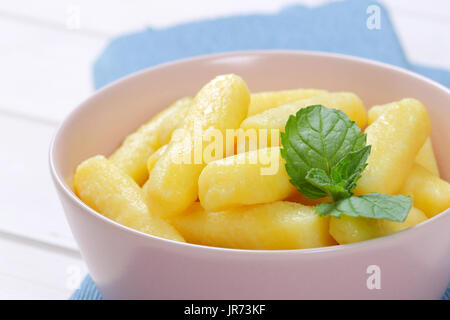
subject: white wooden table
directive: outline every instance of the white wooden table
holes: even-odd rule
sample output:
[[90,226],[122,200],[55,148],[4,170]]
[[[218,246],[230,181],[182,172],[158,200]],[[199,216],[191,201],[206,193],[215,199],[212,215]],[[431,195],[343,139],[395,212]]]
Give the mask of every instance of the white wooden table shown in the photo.
[[[202,18],[209,18],[240,13],[263,12],[275,12],[286,4],[299,3],[314,6],[327,1],[259,0],[244,1],[240,0],[215,1],[201,0],[182,1],[178,0],[153,1],[82,0],[16,0],[0,2],[0,143],[1,150],[0,165],[0,299],[64,299],[69,297],[87,271],[66,223],[48,172],[47,157],[50,139],[57,125],[69,111],[92,93],[91,67],[93,62],[111,38],[122,33],[141,29],[147,26],[161,27]],[[450,69],[450,0],[386,0],[382,1],[388,9],[408,58],[413,62]]]

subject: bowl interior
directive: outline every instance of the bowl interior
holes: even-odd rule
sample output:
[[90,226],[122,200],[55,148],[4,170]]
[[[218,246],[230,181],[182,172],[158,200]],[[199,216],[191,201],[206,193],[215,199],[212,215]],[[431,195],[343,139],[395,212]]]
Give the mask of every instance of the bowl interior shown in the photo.
[[208,81],[217,75],[227,73],[235,73],[243,77],[252,92],[270,90],[297,88],[318,88],[334,91],[351,91],[360,96],[366,107],[412,97],[420,100],[426,105],[431,119],[432,129],[432,140],[442,178],[448,181],[450,177],[450,149],[448,143],[450,139],[450,91],[434,82],[418,75],[398,68],[375,62],[347,56],[309,52],[269,51],[260,52],[241,52],[206,56],[172,63],[146,70],[121,80],[99,91],[79,107],[64,121],[55,138],[51,155],[53,164],[59,179],[66,182],[68,187],[75,168],[80,162],[91,156],[98,154],[108,155],[118,146],[126,135],[130,133],[152,116],[175,100],[184,96],[193,95]]

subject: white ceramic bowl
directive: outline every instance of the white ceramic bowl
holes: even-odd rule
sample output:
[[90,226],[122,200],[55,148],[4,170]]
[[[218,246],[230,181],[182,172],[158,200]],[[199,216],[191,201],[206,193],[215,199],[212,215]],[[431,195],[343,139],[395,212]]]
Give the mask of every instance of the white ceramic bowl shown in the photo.
[[[363,299],[392,298],[440,298],[450,280],[450,215],[448,210],[411,229],[389,236],[354,244],[313,249],[270,251],[233,250],[174,242],[141,233],[118,224],[93,211],[74,195],[69,182],[77,165],[84,159],[97,154],[109,154],[123,139],[126,135],[177,98],[194,94],[208,81],[218,74],[235,73],[243,77],[252,91],[272,90],[305,87],[352,91],[358,94],[367,106],[398,100],[404,97],[413,97],[422,101],[428,108],[432,125],[432,138],[442,177],[448,181],[450,177],[450,91],[437,83],[411,72],[389,65],[344,55],[294,51],[256,51],[230,53],[206,56],[169,63],[146,70],[120,80],[99,91],[73,111],[62,124],[55,137],[50,150],[51,172],[72,231],[91,274],[103,296],[108,299],[146,298],[211,299],[274,299],[359,298]],[[367,289],[367,268],[372,265],[380,266],[381,289]]]

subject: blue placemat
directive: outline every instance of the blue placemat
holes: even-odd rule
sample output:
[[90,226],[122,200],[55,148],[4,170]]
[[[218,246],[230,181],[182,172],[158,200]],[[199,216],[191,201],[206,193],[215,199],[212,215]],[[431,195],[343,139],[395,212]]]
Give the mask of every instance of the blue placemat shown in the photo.
[[[219,19],[198,21],[162,29],[147,29],[139,32],[118,37],[110,43],[94,64],[93,70],[95,87],[98,89],[115,80],[136,71],[162,63],[192,56],[228,51],[266,49],[290,49],[335,52],[368,58],[389,63],[418,72],[450,87],[450,71],[409,64],[407,60],[389,18],[388,12],[378,2],[362,0],[350,0],[341,2],[335,2],[318,7],[311,8],[298,5],[288,7],[275,14],[264,15],[260,14],[228,17]],[[92,280],[89,275],[70,299],[102,299]],[[450,287],[442,298],[450,300]],[[378,11],[379,21],[375,18]]]

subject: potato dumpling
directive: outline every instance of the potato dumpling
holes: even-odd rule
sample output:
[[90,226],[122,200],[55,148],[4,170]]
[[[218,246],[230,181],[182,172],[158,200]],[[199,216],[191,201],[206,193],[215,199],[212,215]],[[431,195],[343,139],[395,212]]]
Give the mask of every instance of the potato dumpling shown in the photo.
[[[433,149],[432,144],[430,137],[428,137],[424,144],[416,156],[415,161],[422,166],[437,176],[439,176],[439,172]],[[393,102],[388,104],[373,106],[368,112],[368,125],[372,124],[381,114],[400,103],[400,102]],[[412,103],[417,103],[417,100],[411,98],[407,98],[400,101],[404,104],[409,102]]]
[[418,164],[422,166],[436,176],[439,177],[439,171],[432,144],[431,139],[432,138],[428,137],[416,156],[415,161]]
[[432,217],[450,207],[450,184],[430,172],[418,164],[415,164],[406,181],[401,191],[402,194],[411,196],[414,201],[414,206],[422,210],[428,217]]
[[329,231],[332,237],[340,244],[347,244],[371,239],[392,234],[411,227],[424,221],[427,219],[426,215],[420,210],[414,207],[413,206],[408,214],[407,219],[403,222],[395,222],[384,219],[377,219],[358,217],[353,217],[342,214],[340,218],[332,217],[330,219]]
[[199,178],[199,198],[202,205],[206,210],[211,211],[220,210],[243,205],[265,203],[283,199],[287,197],[295,191],[294,187],[290,182],[279,148],[267,148],[239,154],[219,160],[211,162],[204,168]]
[[[391,108],[398,105],[398,102],[391,102],[386,104],[380,105],[376,105],[372,107],[368,110],[368,125],[370,125],[371,124],[385,112]],[[406,101],[406,100],[410,98],[404,99],[403,99],[406,103]]]
[[265,249],[269,250],[282,249],[296,249],[321,247],[335,244],[328,231],[328,218],[319,217],[315,212],[314,208],[295,203],[283,201],[279,201],[271,203],[247,206],[216,212],[206,212],[198,202],[193,204],[187,211],[180,215],[173,217],[171,221],[188,242],[205,245],[241,249]]
[[129,135],[122,144],[109,158],[114,164],[130,176],[141,186],[148,178],[147,160],[150,155],[163,145],[167,143],[170,139],[172,132],[182,124],[186,114],[192,102],[192,98],[186,97],[177,101],[154,117],[148,122],[140,127],[137,131]]
[[[235,74],[219,75],[201,88],[194,98],[188,97],[179,99],[128,136],[117,150],[107,158],[100,156],[91,157],[77,167],[74,177],[74,191],[82,201],[102,215],[123,225],[148,234],[168,239],[202,245],[235,249],[280,250],[313,248],[352,243],[389,235],[406,229],[418,224],[450,207],[450,184],[440,178],[430,136],[430,122],[426,109],[420,101],[410,98],[372,107],[367,114],[363,102],[356,94],[349,92],[330,92],[318,89],[297,89],[251,93],[243,79]],[[322,135],[316,137],[310,130],[305,133],[314,138],[308,140],[301,132],[291,141],[299,158],[289,162],[294,172],[296,167],[308,162],[308,169],[314,168],[316,159],[321,170],[309,170],[310,183],[328,191],[320,194],[329,196],[313,200],[300,193],[292,184],[280,152],[280,132],[284,132],[287,120],[301,109],[315,105],[342,111],[367,134],[367,144],[372,148],[355,190],[351,174],[362,165],[359,152],[344,158],[336,170],[314,156],[323,152],[328,159],[341,158],[340,152],[321,147],[332,145],[338,148],[348,143],[352,137],[338,138],[328,134],[337,128],[333,118],[322,112],[299,120],[296,127],[302,132],[304,121],[309,121],[313,130],[318,131],[326,127],[326,137],[335,138],[329,141]],[[315,209],[316,205],[346,196],[344,186],[359,195],[376,192],[391,195],[403,194],[412,198],[413,204],[404,223],[363,217],[371,208],[355,206],[360,217],[355,218],[342,213],[340,218],[320,216]],[[299,141],[307,142],[310,148],[305,147]],[[303,179],[303,172],[296,179]],[[405,211],[410,207],[403,203]],[[350,208],[342,206],[344,212]]]
[[[147,163],[147,167],[149,175],[150,175],[156,163],[168,149],[169,144],[165,144],[165,145],[161,147],[152,154],[150,156],[148,159]],[[142,189],[146,203],[148,203],[147,197],[149,185],[149,180],[147,180],[142,187]]]
[[366,124],[367,118],[366,111],[362,102],[356,94],[345,92],[341,92],[337,93],[326,93],[317,95],[307,99],[298,100],[298,101],[273,108],[249,117],[242,122],[241,128],[246,129],[279,129],[280,131],[284,131],[285,125],[290,115],[295,114],[299,109],[313,105],[317,105],[320,104],[326,107],[340,110],[347,114],[349,118],[357,123],[360,128],[364,128]]
[[390,108],[375,120],[365,131],[367,135],[367,144],[372,146],[368,161],[368,165],[362,173],[355,190],[355,194],[362,194],[374,192],[384,193],[392,195],[398,194],[408,175],[415,161],[416,155],[427,139],[430,133],[430,122],[425,108],[418,100],[408,99],[406,102],[402,101]]
[[147,161],[147,169],[149,173],[150,174],[157,161],[161,158],[163,154],[167,151],[169,144],[165,144],[157,150],[151,155],[149,157]]
[[291,90],[272,91],[260,92],[251,94],[251,100],[248,112],[248,116],[250,116],[281,105],[293,102],[298,100],[312,97],[322,93],[326,93],[326,90],[308,89],[295,89]]
[[[206,164],[203,158],[207,146],[200,141],[200,159],[197,159],[196,144],[198,139],[194,138],[197,130],[210,130],[214,129],[220,132],[222,137],[226,136],[225,129],[237,129],[247,114],[250,101],[250,94],[246,84],[240,77],[231,74],[216,77],[202,88],[195,98],[182,126],[183,132],[175,133],[167,149],[155,163],[145,189],[147,202],[150,210],[164,217],[179,214],[188,208],[198,198],[198,179],[203,168]],[[222,145],[226,144],[222,140]]]
[[150,213],[144,201],[144,197],[140,188],[133,179],[118,168],[103,156],[95,156],[85,161],[78,166],[74,178],[74,187],[76,193],[82,201],[95,210],[108,218],[128,227],[138,230],[145,233],[173,240],[184,241],[183,237],[169,224],[158,217]]
[[[164,218],[181,213],[195,201],[198,199],[198,179],[204,166],[204,163],[196,163],[192,161],[194,150],[193,142],[189,139],[185,139],[176,142],[170,143],[167,149],[155,163],[149,177],[148,181],[144,184],[143,189],[146,202],[150,210],[161,217]],[[186,154],[189,156],[189,163],[184,162]]]

